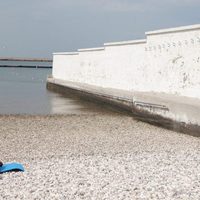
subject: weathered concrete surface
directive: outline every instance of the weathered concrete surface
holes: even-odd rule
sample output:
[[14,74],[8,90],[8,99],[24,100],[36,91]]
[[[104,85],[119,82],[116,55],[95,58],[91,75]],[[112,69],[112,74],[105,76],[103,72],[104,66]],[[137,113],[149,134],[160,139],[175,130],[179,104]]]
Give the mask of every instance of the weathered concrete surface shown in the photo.
[[88,114],[86,115],[48,116],[37,116],[33,117],[25,116],[0,116],[0,159],[5,162],[10,162],[14,161],[21,162],[25,167],[25,173],[11,173],[0,175],[0,199],[22,199],[26,200],[39,199],[71,199],[81,199],[130,200],[134,199],[143,200],[147,200],[151,199],[156,200],[175,200],[179,199],[196,200],[200,198],[200,139],[170,131],[137,121],[131,117],[115,114]]
[[146,32],[146,39],[142,40],[125,41],[121,42],[105,43],[103,47],[99,48],[80,49],[76,52],[70,52],[54,53],[53,60],[53,67],[52,80],[48,83],[56,83],[56,87],[59,85],[75,90],[84,95],[114,104],[129,110],[131,108],[137,118],[153,123],[157,123],[168,128],[186,132],[193,132],[193,134],[199,136],[200,116],[200,83],[199,79],[200,75],[200,24],[196,25]]
[[135,92],[133,93],[127,91],[107,88],[98,87],[86,84],[70,82],[56,79],[52,78],[48,78],[47,83],[47,88],[51,90],[57,91],[63,93],[73,93],[78,95],[89,100],[98,101],[106,103],[113,105],[130,113],[134,114],[134,116],[141,120],[167,128],[196,136],[200,136],[200,100],[194,98],[182,97],[176,95],[172,95],[160,93]]
[[106,88],[110,88],[129,91],[130,92],[151,92],[162,93],[199,98],[200,100],[200,83],[199,79],[200,75],[200,25],[192,25],[194,26],[189,26],[150,32],[146,32],[146,40],[141,40],[107,43],[101,48],[82,49],[75,52],[65,53],[55,53],[53,57],[53,77],[58,79],[92,85]]

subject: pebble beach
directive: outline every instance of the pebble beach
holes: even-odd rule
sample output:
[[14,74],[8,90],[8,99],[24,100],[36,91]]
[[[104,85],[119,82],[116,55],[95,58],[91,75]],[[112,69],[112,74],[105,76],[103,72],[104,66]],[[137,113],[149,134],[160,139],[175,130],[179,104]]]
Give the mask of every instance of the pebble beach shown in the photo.
[[119,114],[105,114],[104,114],[36,116],[20,115],[4,115],[0,116],[0,159],[4,162],[19,162],[23,164],[25,168],[25,172],[16,172],[0,174],[0,199],[87,199],[102,200],[143,199],[156,199],[171,200],[175,199],[196,200],[200,199],[200,140],[197,138],[167,130],[135,120],[133,117]]

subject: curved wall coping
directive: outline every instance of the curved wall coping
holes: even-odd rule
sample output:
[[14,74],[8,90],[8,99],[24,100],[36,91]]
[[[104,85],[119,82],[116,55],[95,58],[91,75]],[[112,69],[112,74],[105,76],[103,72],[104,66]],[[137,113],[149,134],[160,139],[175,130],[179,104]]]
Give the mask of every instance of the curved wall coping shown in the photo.
[[103,47],[98,47],[96,48],[88,48],[82,49],[78,49],[78,52],[83,52],[96,51],[102,51],[106,49]]
[[146,43],[146,39],[142,39],[140,40],[136,40],[124,41],[118,42],[104,43],[104,46],[120,46],[124,45],[139,44]]
[[151,35],[166,34],[171,33],[182,32],[195,30],[199,30],[200,28],[200,24],[196,24],[198,25],[185,26],[177,27],[176,28],[162,29],[154,31],[150,31],[145,33],[147,35]]
[[76,52],[56,52],[58,53],[53,53],[53,55],[78,55],[80,53]]

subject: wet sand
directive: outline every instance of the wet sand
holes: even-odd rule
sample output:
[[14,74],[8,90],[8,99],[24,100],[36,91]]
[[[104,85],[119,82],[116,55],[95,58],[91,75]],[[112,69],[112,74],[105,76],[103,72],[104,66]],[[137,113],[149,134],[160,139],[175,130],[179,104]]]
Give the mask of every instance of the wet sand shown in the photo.
[[0,116],[0,159],[5,162],[21,162],[25,167],[26,171],[23,173],[9,173],[0,175],[0,199],[96,199],[176,199],[200,199],[200,139],[194,137],[178,133],[160,128],[134,120],[132,117],[119,114],[106,114],[100,113],[98,114],[56,116]]

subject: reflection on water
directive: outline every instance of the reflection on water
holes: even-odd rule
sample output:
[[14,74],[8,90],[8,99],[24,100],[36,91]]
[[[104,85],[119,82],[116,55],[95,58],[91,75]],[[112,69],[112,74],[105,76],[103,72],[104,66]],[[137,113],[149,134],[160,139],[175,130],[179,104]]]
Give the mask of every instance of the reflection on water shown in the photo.
[[49,74],[51,74],[51,69],[37,69],[15,68],[0,68],[0,114],[30,114],[34,115],[39,114],[75,114],[88,113],[107,112],[107,109],[103,108],[102,107],[85,101],[81,101],[77,98],[71,98],[46,90],[46,79]]
[[81,112],[81,111],[83,108],[83,106],[79,105],[73,100],[66,98],[63,97],[59,95],[53,95],[51,99],[50,97],[51,107],[51,113],[55,114],[58,113],[68,114],[72,114],[76,113]]
[[117,111],[115,109],[114,111],[111,107],[94,103],[86,101],[86,100],[79,99],[78,97],[70,95],[68,96],[64,96],[60,94],[56,93],[51,93],[51,98],[49,98],[51,103],[51,114],[80,114],[99,113],[112,113]]

